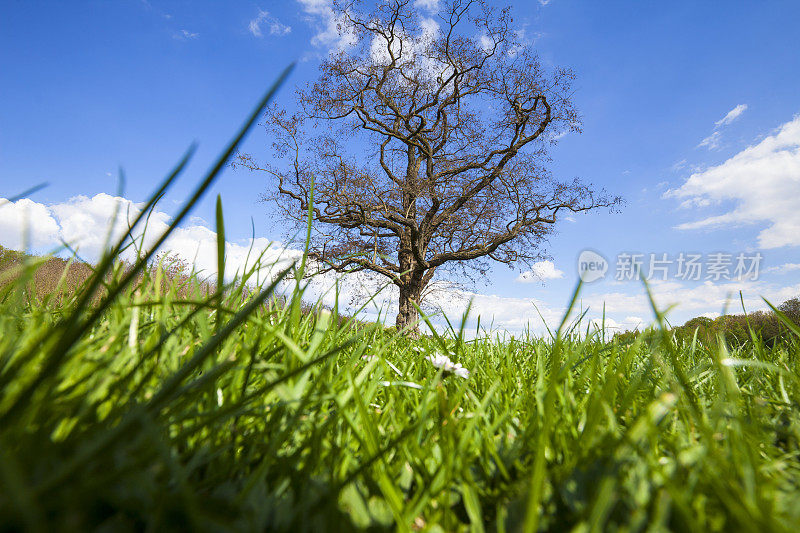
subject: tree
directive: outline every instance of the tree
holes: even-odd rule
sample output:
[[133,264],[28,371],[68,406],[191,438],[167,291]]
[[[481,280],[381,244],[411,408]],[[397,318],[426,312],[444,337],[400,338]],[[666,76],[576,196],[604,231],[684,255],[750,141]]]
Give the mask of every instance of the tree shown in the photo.
[[275,181],[266,198],[275,201],[284,216],[302,225],[313,197],[314,230],[309,253],[323,271],[368,271],[387,277],[400,290],[396,327],[415,330],[423,291],[437,275],[485,274],[491,262],[527,266],[545,257],[543,246],[561,212],[577,212],[618,205],[620,198],[610,198],[577,181],[566,183],[555,181],[547,169],[547,148],[563,133],[580,130],[580,120],[571,102],[573,72],[565,68],[547,72],[524,40],[524,34],[513,29],[509,8],[498,10],[479,0],[450,0],[433,19],[417,11],[411,0],[392,0],[366,11],[361,3],[333,1],[334,13],[346,46],[321,62],[319,79],[297,91],[294,113],[274,107],[267,112],[266,124],[278,159],[289,163],[284,166],[258,164],[251,155],[241,154],[236,164],[269,173]]
[[778,308],[783,314],[793,322],[800,325],[800,297],[794,297],[782,303]]

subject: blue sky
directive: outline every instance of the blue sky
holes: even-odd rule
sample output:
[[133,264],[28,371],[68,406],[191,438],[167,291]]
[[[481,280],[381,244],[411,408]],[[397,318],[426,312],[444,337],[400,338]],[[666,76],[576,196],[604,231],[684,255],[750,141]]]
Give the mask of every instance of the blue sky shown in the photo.
[[[540,330],[536,306],[551,323],[559,317],[577,279],[576,258],[586,247],[600,252],[610,263],[606,279],[585,286],[582,303],[599,313],[604,302],[615,327],[630,327],[651,321],[640,283],[614,280],[616,259],[619,253],[664,254],[696,253],[763,254],[758,280],[677,280],[674,272],[652,285],[660,305],[681,304],[669,315],[678,323],[694,316],[721,312],[728,296],[742,289],[749,308],[763,307],[760,294],[778,303],[800,292],[800,38],[796,26],[800,13],[798,2],[600,2],[516,2],[513,21],[547,66],[571,66],[577,74],[575,102],[583,118],[583,133],[564,136],[553,150],[553,174],[566,180],[578,177],[627,199],[621,213],[596,212],[561,221],[548,247],[553,263],[540,265],[538,278],[499,265],[484,282],[468,288],[483,321],[518,332],[528,320]],[[28,223],[35,249],[50,249],[61,237],[77,243],[88,258],[98,250],[97,229],[114,208],[120,166],[127,176],[122,198],[140,203],[194,139],[201,145],[185,177],[159,207],[164,221],[227,141],[264,90],[287,64],[296,59],[299,65],[278,100],[288,105],[293,85],[315,79],[320,59],[337,43],[325,0],[288,0],[281,2],[182,2],[123,0],[115,2],[5,2],[0,9],[0,195],[5,199],[46,180],[50,185],[27,200],[0,207],[0,245],[19,248],[21,228]],[[267,217],[272,207],[257,201],[267,185],[262,176],[228,169],[173,246],[202,263],[204,255],[192,251],[213,236],[213,196],[222,194],[232,255],[246,249],[253,222],[259,246],[282,237],[283,229]],[[270,142],[259,128],[248,139],[243,150],[268,159]],[[448,299],[447,312],[458,314],[463,299]]]

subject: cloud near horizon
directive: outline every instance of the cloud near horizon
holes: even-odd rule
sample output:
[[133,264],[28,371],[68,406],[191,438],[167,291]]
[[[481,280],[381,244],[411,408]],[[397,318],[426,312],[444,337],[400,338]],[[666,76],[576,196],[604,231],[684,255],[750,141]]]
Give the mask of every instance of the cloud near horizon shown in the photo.
[[[109,242],[116,242],[129,231],[130,224],[144,205],[100,192],[92,197],[80,195],[63,202],[47,205],[26,199],[9,203],[0,198],[0,245],[13,249],[29,248],[35,253],[49,253],[62,248],[65,243],[75,250],[80,258],[89,262],[97,261]],[[201,275],[216,274],[216,233],[194,218],[190,223],[176,228],[161,248],[179,256],[194,266]],[[286,249],[270,239],[258,238],[226,243],[226,253],[230,267],[225,276],[231,278],[237,270],[241,273],[245,268],[254,266],[253,257],[263,250],[265,263],[275,262],[279,266],[287,266],[291,259],[300,255],[299,251]],[[133,236],[137,246],[149,249],[171,222],[171,215],[155,209],[148,218],[144,235],[141,227],[134,229]],[[121,255],[124,260],[135,260],[136,248],[130,247]],[[252,248],[250,263],[244,262]]]
[[[20,250],[26,245],[36,253],[50,252],[58,249],[63,241],[77,249],[80,257],[95,262],[103,250],[109,234],[118,239],[128,231],[129,223],[143,205],[126,199],[100,193],[90,197],[81,195],[62,202],[47,205],[27,199],[10,202],[0,199],[0,246]],[[561,301],[556,305],[530,297],[510,297],[444,287],[433,292],[425,307],[435,314],[444,313],[457,328],[470,300],[472,305],[466,325],[468,335],[474,335],[478,318],[483,329],[520,334],[527,329],[536,334],[546,334],[545,324],[551,329],[557,326],[565,311]],[[652,285],[656,300],[662,309],[674,303],[680,303],[682,309],[692,311],[694,315],[716,312],[741,289],[746,293],[745,301],[749,310],[765,307],[758,295],[764,295],[776,304],[800,293],[800,285],[778,286],[761,281],[736,283],[688,285],[674,282],[656,283]],[[314,278],[308,285],[309,300],[322,302],[332,307],[338,298],[341,308],[349,312],[367,304],[359,316],[371,320],[383,315],[388,323],[393,323],[397,308],[396,288],[384,279],[361,274],[339,275],[327,274]],[[647,298],[640,286],[631,283],[625,291],[603,292],[604,286],[591,286],[581,296],[579,308],[592,308],[587,320],[600,320],[605,306],[606,327],[610,332],[647,326],[651,315]],[[256,264],[254,258],[261,255],[263,259],[258,275],[263,282],[299,257],[301,252],[276,241],[261,237],[226,242],[226,280]],[[202,219],[194,218],[173,231],[163,248],[188,262],[203,276],[214,276],[216,272],[217,235]],[[171,215],[155,209],[151,214],[146,235],[136,232],[134,236],[148,248],[172,221]],[[541,276],[557,280],[565,275],[550,261],[541,261],[536,268]],[[434,316],[432,323],[443,331],[447,322],[440,316]],[[122,258],[130,260],[135,257],[135,251],[130,248]],[[381,287],[386,287],[373,301],[368,300]]]

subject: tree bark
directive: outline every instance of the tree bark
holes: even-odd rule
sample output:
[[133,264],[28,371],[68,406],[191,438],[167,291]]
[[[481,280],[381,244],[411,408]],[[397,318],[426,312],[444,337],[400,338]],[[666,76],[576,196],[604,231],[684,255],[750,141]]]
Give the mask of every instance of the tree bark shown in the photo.
[[413,271],[408,277],[405,282],[400,286],[399,309],[396,319],[396,326],[398,330],[405,329],[411,335],[416,337],[419,333],[419,314],[417,308],[420,304],[422,289],[422,285],[423,271]]
[[[420,305],[423,286],[424,270],[419,263],[413,251],[413,235],[410,228],[404,228],[400,241],[400,246],[398,252],[398,261],[401,273],[400,278],[400,285],[399,310],[396,319],[396,326],[399,330],[405,328],[410,335],[416,337],[419,333],[419,314],[416,306]],[[420,162],[416,157],[416,149],[412,146],[408,146],[407,153],[406,183],[407,187],[402,196],[402,204],[406,217],[411,220],[417,220],[417,185]]]

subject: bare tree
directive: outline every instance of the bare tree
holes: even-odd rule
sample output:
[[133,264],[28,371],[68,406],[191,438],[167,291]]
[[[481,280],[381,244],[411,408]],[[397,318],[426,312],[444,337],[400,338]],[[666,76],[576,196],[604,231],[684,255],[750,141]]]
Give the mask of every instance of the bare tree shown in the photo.
[[313,194],[314,232],[309,253],[323,271],[370,271],[389,278],[400,290],[396,327],[417,330],[417,307],[435,275],[463,276],[469,273],[485,274],[491,261],[525,267],[545,257],[543,247],[561,211],[577,212],[619,204],[619,198],[610,198],[577,181],[566,183],[555,181],[545,167],[549,161],[546,150],[561,133],[580,130],[579,118],[571,102],[571,70],[546,71],[512,25],[509,9],[497,10],[478,0],[450,0],[433,19],[415,9],[412,0],[390,0],[369,11],[356,2],[333,2],[340,31],[354,45],[334,53],[321,63],[319,79],[296,92],[296,110],[291,114],[275,107],[268,111],[266,125],[273,138],[276,155],[286,166],[258,164],[250,155],[241,154],[236,164],[267,172],[276,180],[266,198],[274,200],[285,217],[303,223]]

